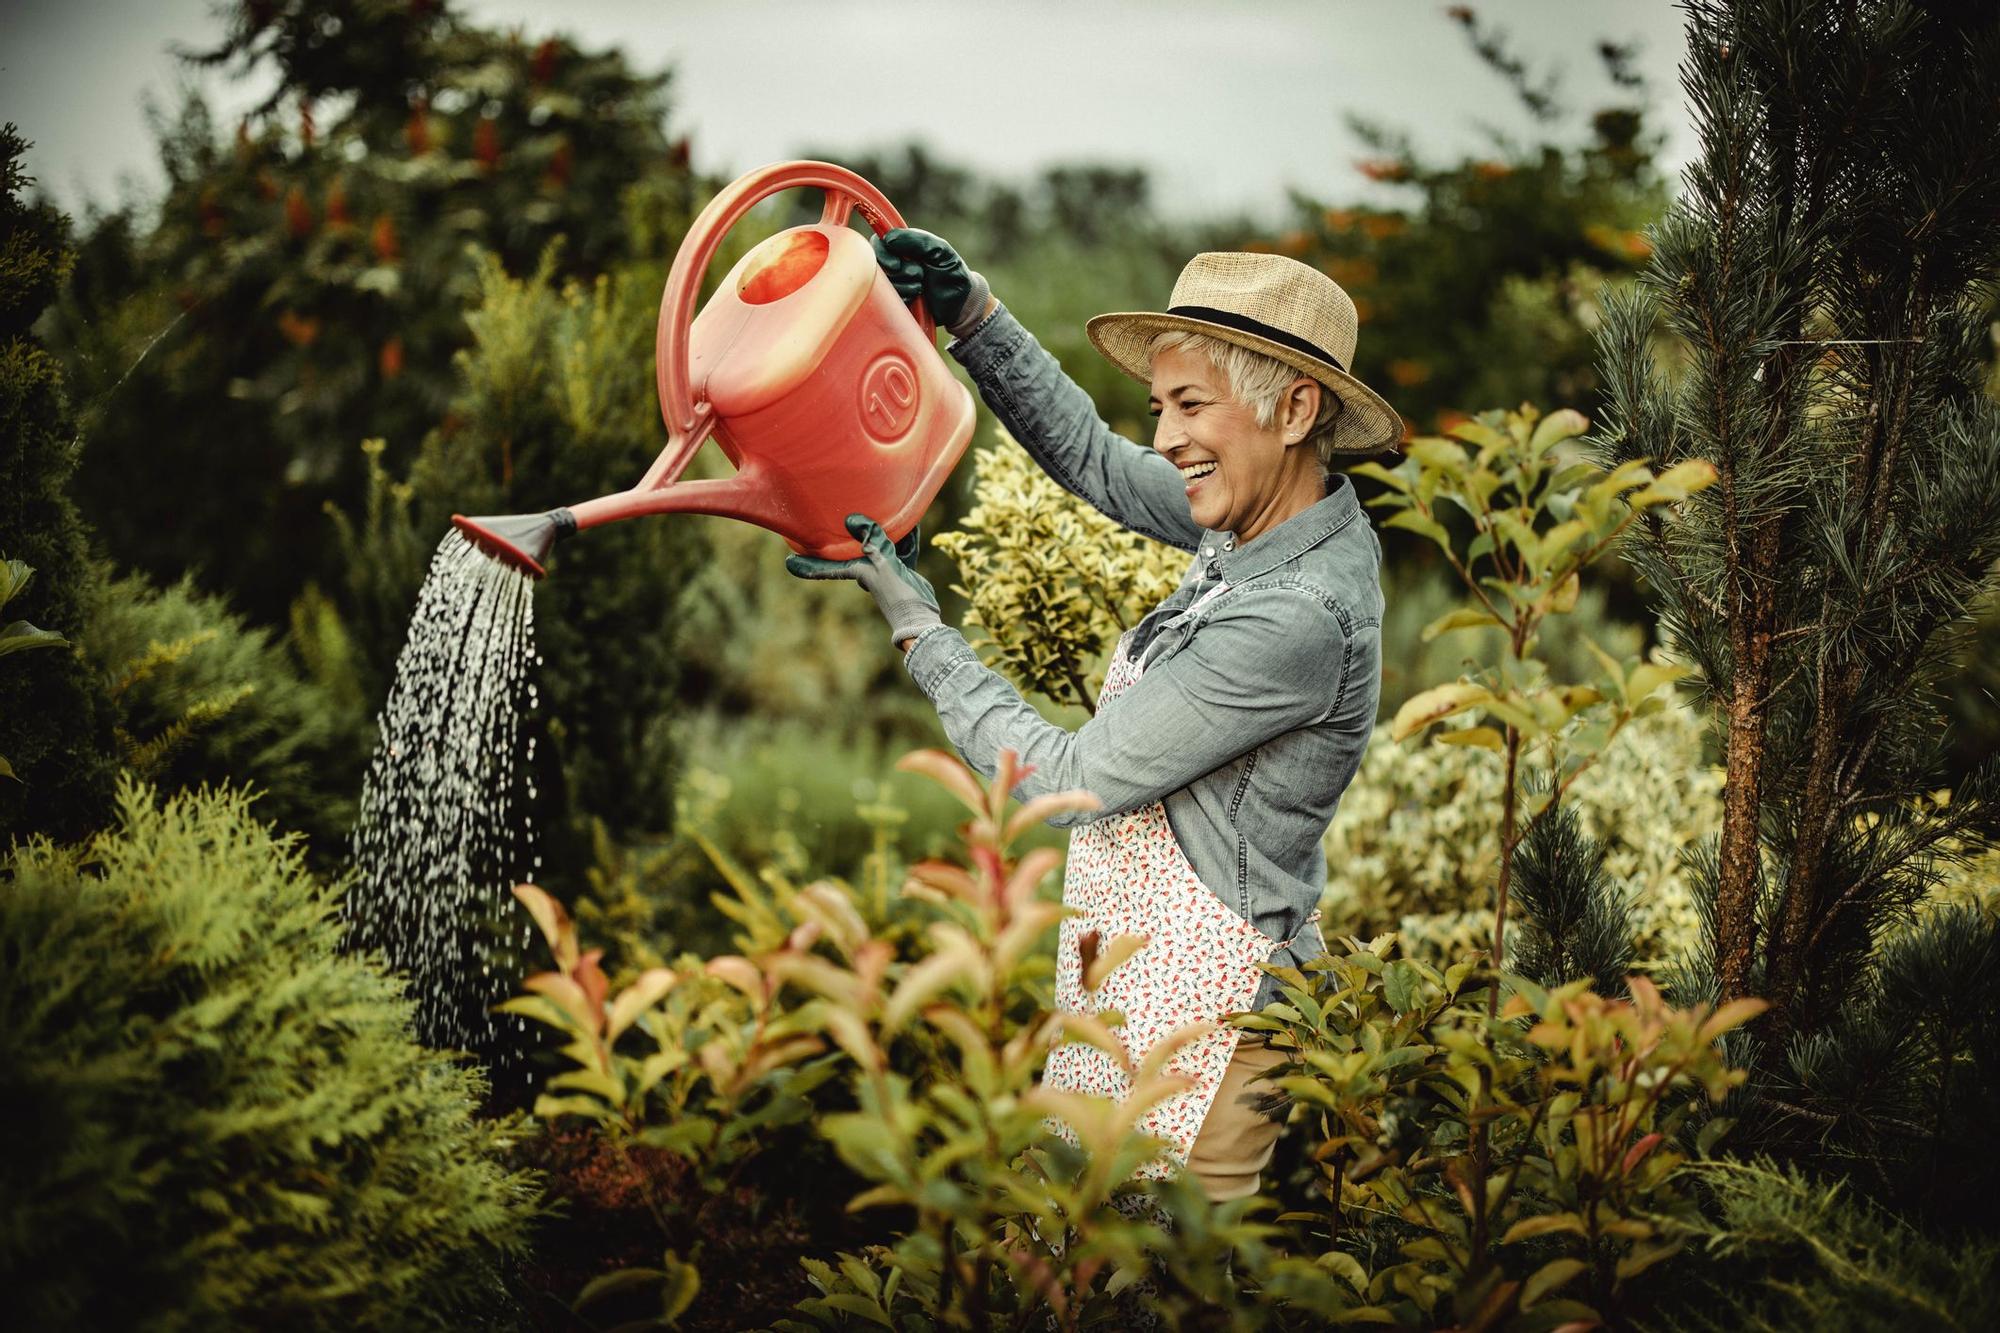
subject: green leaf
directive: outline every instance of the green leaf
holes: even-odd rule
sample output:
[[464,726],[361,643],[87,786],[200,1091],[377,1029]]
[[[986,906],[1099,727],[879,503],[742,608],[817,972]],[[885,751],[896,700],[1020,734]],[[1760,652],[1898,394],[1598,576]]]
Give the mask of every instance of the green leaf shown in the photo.
[[1529,442],[1529,452],[1538,457],[1556,443],[1583,434],[1589,430],[1589,420],[1574,409],[1563,408],[1551,413],[1539,421]]
[[35,571],[33,567],[18,559],[8,559],[0,563],[0,607],[4,605],[28,586]]
[[[1359,1296],[1366,1296],[1369,1285],[1369,1274],[1356,1258],[1342,1251],[1332,1250],[1321,1254],[1315,1262],[1319,1267],[1332,1273],[1343,1281]],[[1318,1215],[1309,1215],[1316,1220]]]
[[894,1328],[893,1324],[877,1302],[853,1293],[834,1293],[824,1298],[823,1303],[832,1308],[861,1317],[884,1328]]
[[1614,1276],[1622,1282],[1675,1255],[1682,1247],[1677,1239],[1638,1245],[1615,1264]]
[[1676,681],[1690,674],[1691,668],[1686,665],[1645,662],[1635,667],[1625,681],[1625,696],[1628,702],[1635,703],[1647,697],[1662,685]]
[[1446,550],[1452,549],[1448,531],[1435,520],[1412,508],[1401,511],[1384,522],[1382,526],[1411,530],[1429,538]]
[[1485,687],[1469,682],[1461,681],[1440,685],[1424,691],[1406,701],[1399,709],[1391,724],[1391,738],[1401,741],[1432,723],[1470,708],[1489,704],[1493,696]]
[[1452,437],[1473,444],[1483,450],[1497,450],[1507,448],[1511,443],[1509,438],[1485,423],[1476,419],[1457,423],[1446,432]]
[[1416,459],[1423,467],[1444,472],[1455,478],[1464,476],[1470,462],[1465,450],[1452,442],[1435,436],[1415,437],[1402,445],[1402,450],[1408,457]]
[[1635,511],[1659,504],[1679,501],[1715,483],[1719,473],[1706,459],[1690,459],[1674,465],[1639,491],[1627,497],[1627,501]]
[[1504,737],[1499,731],[1489,726],[1480,725],[1467,728],[1440,730],[1433,738],[1435,743],[1449,745],[1473,746],[1503,753],[1505,749]]
[[1390,1006],[1398,1014],[1406,1013],[1413,1007],[1419,990],[1421,978],[1416,968],[1407,960],[1397,959],[1386,965],[1383,974],[1383,992]]
[[1462,629],[1488,626],[1504,628],[1502,622],[1491,613],[1483,609],[1468,607],[1451,611],[1433,621],[1422,630],[1420,636],[1421,641],[1427,643],[1444,633]]
[[1374,462],[1364,462],[1345,469],[1348,473],[1369,477],[1381,482],[1399,492],[1408,493],[1411,488],[1410,482],[1399,473]]
[[657,1284],[669,1276],[664,1270],[653,1268],[625,1268],[600,1275],[586,1284],[572,1303],[572,1309],[579,1310],[607,1296]]
[[1522,1219],[1513,1224],[1501,1238],[1500,1244],[1506,1245],[1540,1236],[1561,1232],[1584,1236],[1588,1233],[1583,1221],[1575,1213],[1563,1212]]
[[700,1275],[696,1264],[681,1261],[673,1250],[665,1252],[664,1261],[668,1271],[668,1277],[661,1290],[661,1319],[672,1325],[691,1307],[700,1290]]
[[1563,1285],[1588,1269],[1588,1265],[1584,1260],[1573,1258],[1559,1258],[1546,1263],[1524,1282],[1519,1306],[1524,1310],[1530,1307],[1543,1296]]
[[16,620],[0,629],[0,656],[23,650],[56,647],[65,645],[68,641],[62,634],[52,631],[39,629],[25,620]]

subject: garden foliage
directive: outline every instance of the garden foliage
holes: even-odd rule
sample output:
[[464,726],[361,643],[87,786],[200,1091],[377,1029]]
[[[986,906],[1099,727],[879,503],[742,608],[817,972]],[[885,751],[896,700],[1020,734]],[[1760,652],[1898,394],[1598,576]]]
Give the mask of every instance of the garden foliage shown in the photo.
[[[32,638],[33,629],[74,641],[94,589],[86,532],[69,490],[77,464],[77,440],[60,367],[31,330],[68,275],[73,256],[63,244],[63,219],[46,205],[26,202],[22,156],[28,146],[11,123],[0,129],[0,556],[7,564],[8,659],[0,673],[0,754],[8,768],[0,777],[0,842],[38,832],[65,839],[83,835],[107,815],[116,765],[111,714],[80,656],[67,644]],[[43,650],[15,656],[15,648],[42,643]]]
[[[1796,1150],[1855,1159],[1907,1201],[1954,1207],[1992,1188],[1899,1170],[1907,1145],[1942,1130],[1937,1115],[1881,1117],[1880,1101],[1934,1106],[1991,1060],[1969,1042],[1979,1021],[1947,1023],[1963,1040],[1920,1060],[1876,1062],[1923,1009],[1984,1012],[1992,992],[1957,988],[1986,974],[1963,963],[1991,947],[1989,930],[1973,920],[1923,936],[1936,954],[1908,969],[1882,956],[1882,943],[1935,887],[1952,861],[2000,835],[2000,771],[1990,758],[1941,801],[1941,689],[2000,554],[2000,407],[1985,393],[1994,257],[2000,250],[2000,120],[1987,75],[2000,57],[2000,19],[1989,8],[1863,3],[1827,10],[1775,0],[1751,4],[1691,3],[1686,80],[1701,146],[1682,197],[1651,230],[1653,254],[1639,289],[1609,302],[1600,342],[1610,405],[1597,443],[1601,460],[1710,458],[1720,483],[1636,530],[1628,555],[1658,599],[1662,632],[1691,667],[1725,746],[1727,777],[1720,837],[1698,862],[1712,924],[1688,985],[1725,996],[1762,994],[1773,1006],[1756,1031],[1767,1128]],[[1921,1004],[1892,1002],[1882,988],[1903,971],[1930,975]],[[1927,1149],[1940,1161],[1991,1162],[1969,1139]],[[1652,340],[1663,327],[1685,347],[1678,366],[1656,365]],[[1846,1071],[1868,1069],[1872,1096],[1857,1103]]]
[[315,862],[331,863],[344,853],[362,761],[358,690],[351,674],[312,670],[297,661],[284,640],[248,624],[213,595],[203,594],[189,579],[158,589],[141,576],[113,577],[103,570],[79,641],[114,712],[121,758],[129,771],[165,793],[230,782],[256,794],[258,816],[307,837]]
[[[560,1031],[571,1068],[549,1080],[536,1112],[598,1123],[617,1140],[684,1156],[706,1182],[725,1179],[773,1129],[809,1119],[852,1173],[853,1209],[884,1210],[892,1235],[880,1244],[805,1264],[819,1294],[802,1302],[790,1327],[986,1327],[1046,1317],[1065,1329],[1154,1314],[1233,1327],[1318,1327],[1328,1318],[1419,1327],[1447,1319],[1522,1315],[1526,1329],[1618,1310],[1638,1276],[1681,1248],[1693,1217],[1676,1169],[1695,1139],[1691,1117],[1741,1078],[1723,1065],[1714,1040],[1757,1006],[1714,1013],[1670,1010],[1642,980],[1632,1002],[1602,1000],[1579,983],[1550,991],[1461,962],[1447,972],[1397,956],[1390,936],[1285,976],[1285,1000],[1242,1022],[1298,1054],[1278,1080],[1324,1174],[1312,1195],[1283,1199],[1285,1233],[1257,1216],[1277,1211],[1269,1201],[1211,1208],[1190,1183],[1130,1180],[1158,1146],[1129,1134],[1138,1109],[1177,1086],[1158,1052],[1136,1070],[1136,1098],[1124,1103],[1037,1087],[1051,1040],[1085,1040],[1123,1057],[1115,1023],[1050,1012],[1048,947],[1062,909],[1040,887],[1060,856],[1047,849],[1013,860],[1007,844],[1032,823],[1083,798],[1072,795],[1009,808],[1006,769],[987,787],[956,761],[931,751],[904,761],[952,790],[966,806],[964,862],[923,861],[888,899],[834,881],[734,874],[742,953],[639,970],[619,989],[547,893],[521,888],[557,961],[512,1006]],[[699,1296],[700,1196],[661,1218],[670,1248],[664,1266],[605,1275],[578,1295],[585,1306],[642,1290],[645,1307],[676,1318]],[[1102,980],[1143,942],[1103,940],[1085,979]],[[1075,1128],[1080,1149],[1051,1134],[1050,1115]],[[1496,1015],[1487,1001],[1496,984],[1514,996]]]
[[1177,587],[1186,554],[1123,527],[1061,489],[1000,429],[997,442],[974,453],[973,503],[956,530],[938,535],[931,544],[956,561],[962,582],[954,588],[970,600],[965,621],[990,664],[1028,690],[1055,702],[1094,711],[1109,646]]
[[[662,443],[651,368],[655,272],[640,268],[589,283],[558,281],[553,249],[530,275],[510,276],[495,255],[478,261],[476,299],[465,316],[473,344],[457,357],[459,376],[447,423],[426,434],[400,475],[388,468],[389,448],[379,440],[364,445],[370,486],[362,513],[334,512],[336,541],[345,563],[346,635],[359,650],[366,696],[382,698],[432,551],[454,512],[485,514],[537,511],[624,489],[633,483]],[[590,820],[600,820],[618,836],[665,831],[671,824],[674,760],[669,724],[679,711],[676,670],[680,600],[699,569],[700,529],[686,520],[648,519],[606,526],[560,548],[560,576],[537,585],[537,645],[543,661],[534,678],[543,704],[527,721],[543,808],[534,812],[554,865],[569,871],[588,863]]]
[[1600,54],[1617,90],[1614,101],[1592,112],[1581,135],[1567,123],[1572,113],[1554,76],[1540,80],[1471,5],[1452,9],[1479,57],[1506,83],[1542,131],[1525,144],[1494,132],[1491,156],[1428,162],[1407,133],[1392,126],[1349,119],[1372,153],[1356,165],[1387,202],[1330,206],[1320,196],[1299,193],[1297,225],[1263,244],[1323,269],[1353,295],[1362,327],[1357,375],[1382,389],[1416,431],[1442,430],[1479,406],[1523,401],[1574,403],[1594,412],[1599,392],[1592,338],[1602,283],[1629,278],[1650,252],[1640,230],[1667,203],[1668,185],[1653,163],[1663,136],[1647,126],[1651,94],[1635,71],[1631,46],[1601,42]]
[[298,842],[258,823],[244,794],[211,790],[165,798],[129,778],[120,785],[117,826],[84,844],[62,849],[38,839],[15,849],[0,898],[0,1084],[12,1116],[0,1170],[0,1262],[9,1308],[25,1327],[188,1329],[256,1326],[319,1329],[501,1326],[516,1316],[504,1273],[527,1244],[539,1188],[505,1163],[519,1128],[475,1113],[485,1090],[480,1072],[416,1045],[402,987],[368,959],[341,954],[335,894],[306,872]]
[[[463,310],[478,284],[470,249],[493,251],[512,272],[529,272],[555,237],[566,237],[564,276],[604,273],[636,253],[625,197],[650,191],[663,212],[687,214],[695,184],[665,132],[665,77],[636,74],[619,52],[589,52],[558,36],[538,42],[475,24],[445,3],[385,4],[375,0],[241,0],[223,7],[223,37],[194,51],[195,62],[270,87],[269,97],[237,126],[215,126],[204,102],[193,97],[159,131],[168,191],[156,211],[130,207],[96,221],[80,244],[80,263],[55,334],[74,365],[93,462],[78,478],[78,497],[115,559],[168,583],[190,570],[258,622],[276,625],[305,581],[331,584],[339,570],[323,538],[322,503],[357,504],[365,486],[359,439],[417,440],[444,415],[454,390],[453,353],[471,341]],[[202,485],[185,477],[196,458]]]

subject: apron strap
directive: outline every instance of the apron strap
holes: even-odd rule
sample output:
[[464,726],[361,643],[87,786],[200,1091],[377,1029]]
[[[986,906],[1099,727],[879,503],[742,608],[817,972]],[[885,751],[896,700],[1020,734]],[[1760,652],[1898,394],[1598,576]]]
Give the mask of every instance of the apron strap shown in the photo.
[[1274,947],[1274,952],[1291,947],[1304,932],[1306,927],[1315,925],[1323,916],[1319,909],[1314,909],[1302,924],[1300,930],[1290,938],[1280,942]]

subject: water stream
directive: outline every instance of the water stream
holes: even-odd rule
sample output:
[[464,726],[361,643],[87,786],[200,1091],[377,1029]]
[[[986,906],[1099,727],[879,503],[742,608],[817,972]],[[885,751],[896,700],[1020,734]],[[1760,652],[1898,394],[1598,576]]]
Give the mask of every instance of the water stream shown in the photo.
[[349,939],[357,947],[378,950],[410,980],[421,1036],[429,1045],[478,1051],[499,1072],[520,1049],[518,1019],[492,1013],[492,1006],[516,991],[530,926],[509,891],[539,867],[533,819],[533,739],[519,747],[522,719],[538,702],[529,670],[541,661],[535,647],[531,579],[511,566],[489,558],[454,530],[439,544],[422,590],[380,719],[378,744],[364,783],[352,845],[357,880],[346,899]]

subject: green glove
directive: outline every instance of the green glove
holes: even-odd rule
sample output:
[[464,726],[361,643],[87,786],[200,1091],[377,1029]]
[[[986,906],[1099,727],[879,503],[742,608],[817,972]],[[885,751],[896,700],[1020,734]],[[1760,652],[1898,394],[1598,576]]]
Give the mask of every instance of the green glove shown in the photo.
[[841,561],[795,554],[786,558],[787,571],[797,577],[817,580],[854,579],[870,592],[889,625],[892,645],[913,637],[932,625],[943,624],[933,586],[913,569],[919,543],[915,529],[902,543],[892,545],[882,527],[866,515],[853,514],[844,521],[850,534],[863,544],[862,557]]
[[877,260],[904,301],[921,299],[935,321],[958,338],[966,337],[984,317],[992,293],[984,277],[969,269],[950,244],[934,234],[919,229],[897,228],[873,239]]

